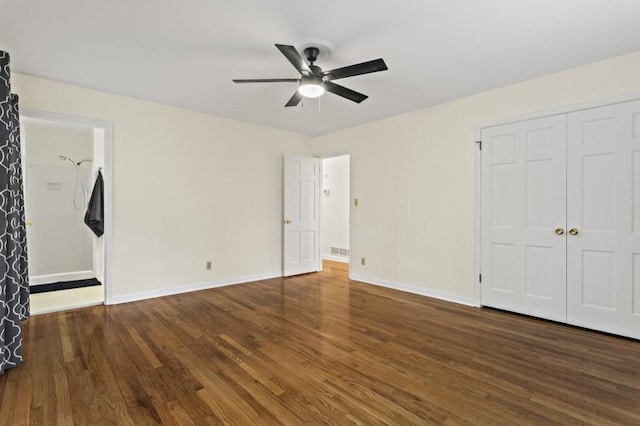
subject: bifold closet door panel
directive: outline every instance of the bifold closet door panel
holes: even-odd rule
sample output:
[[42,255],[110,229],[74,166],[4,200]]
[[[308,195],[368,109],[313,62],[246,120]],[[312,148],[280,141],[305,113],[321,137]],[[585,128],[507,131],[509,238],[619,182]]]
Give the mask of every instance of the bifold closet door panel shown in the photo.
[[567,237],[567,321],[572,324],[640,339],[640,100],[571,113],[568,117],[567,174],[567,228],[571,231]]
[[567,321],[572,324],[640,339],[640,100],[571,113],[569,119],[567,154],[567,183],[568,193],[567,228],[574,229],[577,234],[567,236]]
[[566,322],[566,239],[564,235],[566,216],[566,114],[482,129],[481,174],[481,304],[484,305],[563,322]]

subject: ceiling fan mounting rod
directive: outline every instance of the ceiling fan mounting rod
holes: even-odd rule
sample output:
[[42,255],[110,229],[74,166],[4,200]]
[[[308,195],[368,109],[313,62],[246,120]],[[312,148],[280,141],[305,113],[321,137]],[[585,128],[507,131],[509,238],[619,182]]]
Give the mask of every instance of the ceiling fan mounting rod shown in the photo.
[[317,60],[319,53],[319,49],[315,47],[308,47],[304,49],[304,53],[310,65],[313,65],[316,60]]

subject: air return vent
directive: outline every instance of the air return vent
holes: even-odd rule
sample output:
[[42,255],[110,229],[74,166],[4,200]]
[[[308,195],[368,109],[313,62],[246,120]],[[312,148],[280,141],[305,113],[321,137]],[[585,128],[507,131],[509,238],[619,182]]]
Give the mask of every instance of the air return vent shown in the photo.
[[332,247],[331,248],[331,254],[334,254],[342,256],[349,256],[349,249],[344,248]]

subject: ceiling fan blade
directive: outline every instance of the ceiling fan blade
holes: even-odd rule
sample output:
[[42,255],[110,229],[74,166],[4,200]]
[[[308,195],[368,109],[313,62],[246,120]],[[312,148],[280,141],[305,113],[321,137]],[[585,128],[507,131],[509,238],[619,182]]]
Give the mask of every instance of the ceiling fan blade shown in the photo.
[[280,51],[291,63],[301,74],[311,75],[313,74],[310,68],[303,58],[299,53],[294,46],[287,45],[275,44],[275,45]]
[[322,73],[326,81],[327,80],[334,80],[353,76],[376,72],[387,70],[388,68],[383,59],[378,59],[353,65],[328,71]]
[[368,96],[358,92],[352,90],[340,85],[328,81],[324,81],[324,86],[327,91],[335,94],[350,100],[357,103],[361,103],[363,101],[368,98]]
[[286,107],[288,107],[297,106],[303,98],[303,97],[297,90],[292,97],[290,99],[285,106]]
[[299,79],[233,79],[234,84],[235,83],[260,83],[279,82],[298,82],[301,80]]

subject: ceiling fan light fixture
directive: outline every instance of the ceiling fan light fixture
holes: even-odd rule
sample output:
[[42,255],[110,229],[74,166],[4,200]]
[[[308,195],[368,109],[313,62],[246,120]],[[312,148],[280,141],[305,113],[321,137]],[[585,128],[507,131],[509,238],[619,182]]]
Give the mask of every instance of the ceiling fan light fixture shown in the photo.
[[311,98],[315,98],[319,97],[324,94],[325,90],[322,79],[316,76],[311,76],[307,77],[303,76],[301,80],[300,84],[298,88],[298,92],[304,97]]
[[324,94],[325,90],[321,85],[313,83],[309,83],[305,84],[301,84],[298,89],[298,92],[303,96],[309,98],[315,98],[319,97]]

